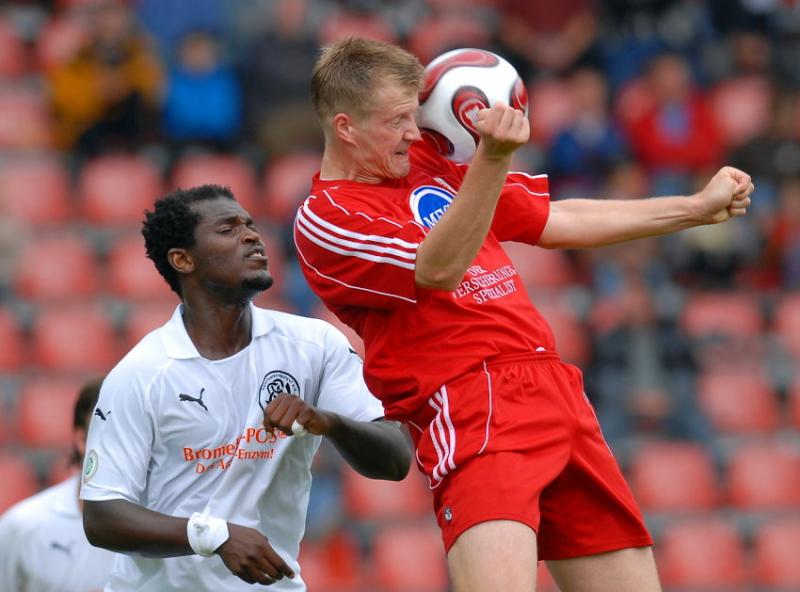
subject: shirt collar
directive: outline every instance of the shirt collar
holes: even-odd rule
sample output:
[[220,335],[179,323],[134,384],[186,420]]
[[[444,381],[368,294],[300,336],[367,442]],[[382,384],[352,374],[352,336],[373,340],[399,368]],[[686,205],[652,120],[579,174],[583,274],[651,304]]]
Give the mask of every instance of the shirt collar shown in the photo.
[[[162,328],[161,333],[167,356],[174,359],[190,359],[202,357],[186,331],[182,315],[183,304],[179,304],[170,319]],[[266,314],[264,310],[258,308],[250,301],[251,317],[252,321],[251,330],[251,342],[256,338],[264,335],[270,331],[274,325],[274,321],[270,315]]]

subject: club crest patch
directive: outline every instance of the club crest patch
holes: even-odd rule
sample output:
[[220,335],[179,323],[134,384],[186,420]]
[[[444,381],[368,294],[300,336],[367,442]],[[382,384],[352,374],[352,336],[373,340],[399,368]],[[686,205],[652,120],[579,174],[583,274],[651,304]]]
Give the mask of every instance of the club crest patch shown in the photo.
[[442,188],[428,185],[424,185],[413,190],[410,195],[409,200],[410,207],[416,221],[429,229],[435,225],[452,203],[455,194]]
[[87,454],[84,466],[83,482],[86,483],[93,477],[97,470],[98,466],[98,456],[95,450],[93,449]]
[[261,383],[258,394],[258,399],[260,407],[264,410],[269,403],[280,393],[284,392],[293,395],[300,396],[300,389],[298,381],[289,373],[281,371],[273,371],[266,374]]

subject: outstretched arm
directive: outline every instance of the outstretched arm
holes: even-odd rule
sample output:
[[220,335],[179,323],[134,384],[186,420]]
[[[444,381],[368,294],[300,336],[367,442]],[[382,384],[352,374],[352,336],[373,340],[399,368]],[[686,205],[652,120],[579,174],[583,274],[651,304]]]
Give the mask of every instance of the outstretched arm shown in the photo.
[[263,426],[271,431],[278,429],[289,435],[293,435],[292,426],[296,420],[307,432],[328,437],[343,457],[356,471],[369,478],[400,481],[405,478],[410,467],[412,454],[410,444],[397,423],[378,419],[370,422],[357,421],[333,412],[316,409],[295,396],[284,393],[276,397],[265,409]]
[[614,200],[568,199],[551,203],[549,219],[537,244],[546,248],[586,248],[603,246],[641,238],[666,234],[701,225],[721,223],[733,217],[745,214],[754,188],[749,175],[732,167],[722,167],[699,193],[689,196],[664,197],[635,200]]

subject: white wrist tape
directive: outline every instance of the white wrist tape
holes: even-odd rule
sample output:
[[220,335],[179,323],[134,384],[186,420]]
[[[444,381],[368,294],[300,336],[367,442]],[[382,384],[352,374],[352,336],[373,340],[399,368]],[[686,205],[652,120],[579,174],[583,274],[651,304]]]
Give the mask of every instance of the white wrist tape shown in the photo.
[[296,420],[294,420],[291,426],[291,430],[294,436],[303,436],[307,434],[307,430],[305,428],[301,423]]
[[229,537],[228,525],[226,521],[222,519],[213,517],[203,513],[195,512],[190,517],[187,524],[187,533],[189,543],[194,552],[202,556],[207,557],[213,555],[217,548],[227,541]]

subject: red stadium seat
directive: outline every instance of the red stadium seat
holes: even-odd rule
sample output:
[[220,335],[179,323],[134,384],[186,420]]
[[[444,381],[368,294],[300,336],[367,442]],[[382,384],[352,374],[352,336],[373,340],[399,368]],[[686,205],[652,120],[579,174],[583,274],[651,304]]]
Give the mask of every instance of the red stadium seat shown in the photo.
[[86,26],[83,20],[69,14],[56,18],[46,23],[40,32],[35,46],[36,58],[40,68],[47,71],[70,60],[81,48],[87,36]]
[[630,480],[632,488],[644,511],[698,511],[712,509],[719,502],[719,490],[716,473],[711,458],[704,448],[696,444],[669,442],[647,443],[635,452],[630,469]]
[[396,42],[396,35],[392,27],[377,14],[360,14],[341,11],[330,13],[321,24],[317,35],[320,45],[327,45],[349,37],[356,36],[385,41],[392,43]]
[[174,302],[171,290],[166,282],[158,272],[153,262],[145,256],[144,239],[139,235],[133,235],[117,240],[113,245],[108,253],[109,276],[109,288],[111,293],[120,298],[129,299],[168,300]]
[[787,445],[763,443],[742,444],[730,457],[727,469],[730,499],[735,507],[746,510],[770,510],[796,508],[800,507],[800,453],[795,449]]
[[89,372],[100,373],[107,372],[118,360],[119,349],[111,322],[95,302],[84,305],[75,305],[67,307],[52,307],[40,310],[36,316],[32,331],[33,343],[33,362],[44,369],[65,372]]
[[717,335],[738,338],[758,337],[764,330],[764,321],[757,297],[747,294],[721,293],[699,293],[690,295],[684,307],[681,319],[683,328],[690,336],[699,338]]
[[163,184],[159,169],[145,158],[127,155],[115,155],[97,158],[86,164],[81,171],[79,182],[83,213],[87,220],[97,225],[139,225],[144,218],[144,211],[151,208],[155,199],[163,193]]
[[27,69],[27,59],[26,50],[22,40],[11,22],[5,18],[0,18],[0,77],[14,77],[20,75]]
[[240,205],[255,217],[258,213],[258,205],[256,201],[256,174],[252,165],[245,159],[235,156],[205,154],[185,156],[178,161],[172,177],[172,186],[185,189],[202,184],[213,184],[225,186],[229,186]]
[[772,92],[769,79],[754,76],[752,77],[742,77],[725,80],[713,89],[711,96],[711,109],[717,121],[718,126],[724,137],[726,144],[730,146],[739,146],[763,132],[769,125],[771,116]]
[[432,509],[432,499],[425,479],[418,471],[412,470],[404,480],[398,483],[365,478],[349,468],[344,468],[343,473],[343,502],[348,515],[360,520],[395,520],[402,521],[410,518],[425,516]]
[[278,224],[284,224],[292,220],[299,205],[308,197],[311,186],[311,178],[319,170],[320,154],[303,152],[299,153],[289,154],[272,162],[265,173],[262,189],[262,207],[260,213]]
[[19,158],[6,161],[0,168],[0,198],[5,215],[29,224],[44,225],[63,225],[72,215],[71,191],[69,176],[63,164],[54,158],[42,158]]
[[381,529],[373,541],[373,563],[375,570],[375,587],[385,592],[441,592],[446,589],[447,581],[444,552],[439,531],[434,523],[387,526]]
[[556,348],[562,358],[569,363],[583,366],[589,361],[590,347],[587,334],[576,314],[568,304],[550,299],[535,299],[537,308],[547,321],[553,332],[556,344]]
[[536,592],[559,592],[559,589],[552,575],[544,562],[539,562],[537,570],[537,581]]
[[52,301],[86,298],[95,294],[98,283],[98,267],[92,246],[85,239],[73,234],[68,236],[31,237],[18,258],[19,263],[14,287],[19,296],[25,298]]
[[27,446],[66,449],[71,447],[72,436],[73,412],[77,394],[83,383],[79,378],[35,378],[22,385],[18,406],[18,421],[21,440]]
[[322,543],[316,543],[306,540],[302,541],[299,557],[301,575],[309,590],[325,592],[360,592],[363,584],[365,567],[361,563],[357,541],[344,532],[337,532]]
[[18,323],[14,316],[9,310],[0,308],[0,370],[4,373],[17,371],[24,365],[27,359],[27,345],[24,339]]
[[800,375],[791,385],[789,393],[789,412],[792,425],[795,429],[800,429]]
[[0,489],[0,513],[4,512],[15,503],[31,496],[39,490],[39,484],[36,476],[31,466],[24,458],[0,449],[0,473],[3,477]]
[[698,395],[701,406],[714,426],[721,431],[729,433],[759,433],[772,432],[778,427],[779,411],[777,398],[769,381],[759,372],[728,370],[724,371],[711,371],[701,375],[698,381]]
[[742,589],[748,579],[743,542],[737,530],[732,524],[715,517],[688,522],[670,523],[665,527],[660,543],[656,547],[656,557],[663,585],[667,588],[672,587],[680,589],[708,592],[731,592]]
[[173,314],[178,303],[177,295],[176,294],[172,302],[165,300],[155,303],[134,303],[129,311],[125,325],[125,342],[128,349],[137,344],[144,336],[168,322]]
[[800,360],[800,293],[791,293],[783,296],[779,301],[776,307],[774,318],[774,326],[778,339],[782,345],[796,360]]
[[487,47],[490,42],[490,30],[477,13],[465,11],[458,11],[443,14],[430,16],[415,25],[407,42],[408,49],[421,60],[424,65],[445,51],[458,47]]
[[571,125],[574,120],[576,108],[574,100],[566,83],[553,79],[540,81],[528,86],[529,100],[529,114],[531,122],[531,139],[536,142],[546,144],[561,131]]
[[49,107],[42,92],[21,86],[0,87],[0,150],[47,149],[51,144],[51,131],[52,127]]
[[755,583],[771,590],[782,590],[788,592],[792,590],[800,590],[800,561],[798,561],[798,550],[800,550],[800,518],[795,516],[775,520],[762,524],[758,527],[755,534],[754,549],[756,568]]

